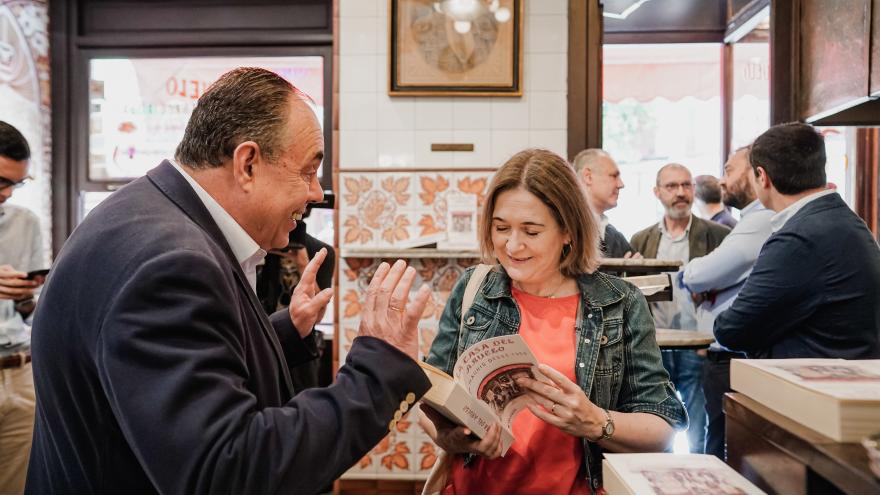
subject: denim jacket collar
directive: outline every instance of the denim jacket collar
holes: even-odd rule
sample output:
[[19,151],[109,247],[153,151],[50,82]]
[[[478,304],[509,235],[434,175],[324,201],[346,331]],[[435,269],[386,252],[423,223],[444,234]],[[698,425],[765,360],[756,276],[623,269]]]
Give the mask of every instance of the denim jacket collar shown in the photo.
[[[606,275],[597,271],[591,274],[584,274],[577,277],[577,282],[581,294],[591,294],[589,305],[596,307],[604,307],[621,301],[625,294],[612,284]],[[511,280],[501,265],[496,265],[487,275],[487,279],[482,287],[482,295],[487,299],[495,299],[503,297],[512,297],[511,290]]]

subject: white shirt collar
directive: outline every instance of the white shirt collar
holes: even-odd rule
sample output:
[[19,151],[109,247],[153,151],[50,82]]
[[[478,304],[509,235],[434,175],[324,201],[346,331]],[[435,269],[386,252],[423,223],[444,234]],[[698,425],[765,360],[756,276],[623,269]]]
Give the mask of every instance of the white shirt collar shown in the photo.
[[[668,237],[672,238],[667,229],[665,223],[665,216],[659,221],[659,228],[662,234],[666,235]],[[689,217],[689,220],[687,225],[682,236],[682,237],[686,237],[689,233],[692,223],[694,216],[692,212]],[[682,239],[680,237],[674,239]]]
[[832,189],[827,189],[822,191],[806,196],[793,203],[784,209],[775,214],[771,219],[772,230],[774,233],[781,229],[789,219],[793,217],[796,213],[810,202],[825,196],[835,193],[837,192]]
[[185,178],[204,205],[226,240],[248,279],[252,289],[256,292],[256,267],[263,262],[267,252],[262,249],[224,208],[191,176],[173,160],[169,160],[176,170]]

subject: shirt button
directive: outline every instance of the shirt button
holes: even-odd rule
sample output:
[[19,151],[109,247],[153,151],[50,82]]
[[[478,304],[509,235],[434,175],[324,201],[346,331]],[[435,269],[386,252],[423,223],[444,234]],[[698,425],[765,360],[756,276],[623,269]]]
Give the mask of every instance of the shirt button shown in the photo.
[[587,345],[588,344],[592,341],[588,338],[585,338],[584,341]]
[[603,335],[600,340],[601,345],[603,345],[607,344],[608,340],[608,337],[604,335]]
[[587,318],[591,319],[593,318],[593,314],[591,313],[590,312],[587,316]]
[[405,401],[401,401],[400,406],[400,410],[404,412],[404,413],[408,411],[409,407],[409,403],[404,400]]
[[466,324],[471,325],[473,324],[475,320],[474,316],[467,317]]
[[585,363],[581,362],[580,364],[579,362],[579,367],[582,368],[586,367],[585,366]]
[[415,402],[416,398],[415,394],[411,392],[406,395],[405,400],[407,403],[412,404]]

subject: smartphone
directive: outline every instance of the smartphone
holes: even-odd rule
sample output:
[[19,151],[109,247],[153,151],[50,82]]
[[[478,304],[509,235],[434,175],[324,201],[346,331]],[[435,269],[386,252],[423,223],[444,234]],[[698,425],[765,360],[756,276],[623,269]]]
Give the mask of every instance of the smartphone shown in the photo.
[[40,269],[38,270],[30,271],[25,278],[27,280],[36,280],[40,278],[44,279],[47,275],[49,273],[49,269]]

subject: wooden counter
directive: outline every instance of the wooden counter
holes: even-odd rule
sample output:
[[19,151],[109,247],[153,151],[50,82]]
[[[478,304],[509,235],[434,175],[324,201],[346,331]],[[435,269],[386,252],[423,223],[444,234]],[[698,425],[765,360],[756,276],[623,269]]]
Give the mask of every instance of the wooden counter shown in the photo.
[[857,443],[839,443],[809,429],[739,393],[730,393],[725,395],[723,408],[726,416],[727,452],[727,463],[760,488],[771,494],[796,495],[800,494],[819,495],[847,494],[858,495],[880,494],[880,480],[870,471],[868,457],[864,447]]

